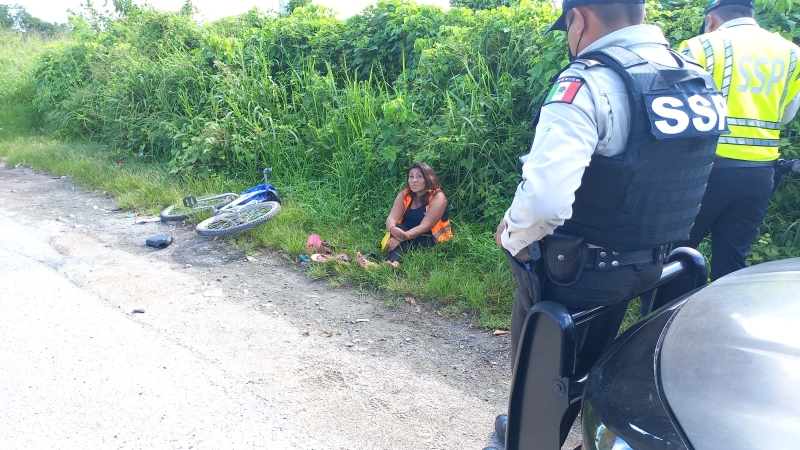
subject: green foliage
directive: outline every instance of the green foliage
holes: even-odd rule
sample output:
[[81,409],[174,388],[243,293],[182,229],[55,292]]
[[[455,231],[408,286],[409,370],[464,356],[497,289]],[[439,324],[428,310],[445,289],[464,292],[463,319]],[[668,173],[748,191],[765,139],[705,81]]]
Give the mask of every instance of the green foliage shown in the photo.
[[705,0],[665,0],[660,2],[650,2],[647,6],[647,16],[646,21],[661,28],[665,36],[675,49],[683,41],[698,35],[704,19]]
[[[563,37],[542,33],[558,13],[546,3],[474,12],[464,8],[442,9],[393,0],[375,4],[345,23],[335,18],[330,11],[314,6],[298,7],[288,16],[270,16],[255,11],[202,28],[185,16],[125,4],[123,15],[83,34],[74,42],[44,54],[35,77],[39,90],[35,103],[48,129],[75,137],[101,139],[117,153],[140,152],[167,162],[175,175],[253,172],[265,161],[307,179],[322,179],[332,164],[346,174],[359,174],[345,189],[355,195],[380,187],[382,196],[391,196],[411,160],[426,160],[435,166],[462,220],[479,222],[488,228],[501,217],[519,176],[515,158],[527,148],[533,133],[528,124],[552,76],[564,62]],[[386,207],[378,200],[366,210],[381,211]]]
[[0,4],[0,28],[4,30],[11,30],[15,24],[15,20],[13,12],[10,5]]
[[15,128],[35,128],[39,127],[38,118],[33,103],[37,90],[33,75],[37,56],[43,52],[53,41],[37,34],[27,34],[17,31],[0,30],[0,121],[4,129]]
[[[37,122],[53,133],[105,143],[111,158],[131,158],[139,154],[183,180],[258,179],[261,167],[272,166],[288,201],[304,211],[293,213],[301,233],[353,229],[341,235],[342,242],[361,243],[379,239],[386,212],[403,181],[405,168],[413,161],[426,161],[435,168],[451,203],[457,237],[450,244],[426,253],[405,275],[385,285],[398,292],[412,290],[467,305],[482,301],[501,311],[512,287],[498,251],[491,244],[491,233],[508,205],[519,180],[518,155],[527,152],[534,133],[530,124],[553,78],[568,60],[564,33],[544,33],[561,11],[549,2],[518,1],[511,6],[490,8],[489,2],[444,10],[400,0],[382,0],[343,22],[325,7],[293,1],[290,14],[278,15],[256,11],[201,26],[191,20],[191,3],[179,13],[166,13],[119,0],[111,17],[91,11],[85,18],[71,18],[72,39],[52,46],[40,57],[29,82],[18,84],[38,113]],[[799,181],[787,180],[773,200],[758,242],[753,246],[753,262],[800,254]],[[697,34],[706,0],[664,0],[648,3],[648,22],[661,26],[673,47]],[[757,19],[764,25],[798,42],[798,19],[789,0],[758,4]],[[787,157],[798,157],[799,127],[792,123],[785,132],[780,146]],[[303,240],[290,233],[290,239],[270,234],[269,241],[300,252]],[[451,279],[433,277],[446,266]],[[462,282],[475,271],[476,284]],[[467,268],[453,269],[453,260]]]
[[415,42],[419,39],[429,39],[437,37],[443,26],[460,26],[470,17],[462,11],[454,10],[444,13],[440,8],[432,6],[419,6],[411,2],[400,0],[386,0],[367,7],[363,12],[348,19],[342,37],[341,43],[348,69],[355,72],[364,80],[376,72],[383,74],[381,80],[392,85],[406,68],[411,69],[415,68],[418,62],[418,55],[415,51]]
[[463,7],[468,8],[474,10],[479,10],[490,9],[502,6],[510,6],[514,2],[511,0],[450,0],[450,5],[453,7]]
[[47,22],[33,16],[26,11],[24,7],[18,4],[11,5],[5,4],[0,4],[0,30],[15,30],[29,35],[34,34],[44,37],[52,38],[66,34],[68,27],[64,24],[59,24]]
[[311,5],[311,0],[289,0],[286,5],[286,11],[289,13],[293,13],[295,9],[302,7],[305,7]]

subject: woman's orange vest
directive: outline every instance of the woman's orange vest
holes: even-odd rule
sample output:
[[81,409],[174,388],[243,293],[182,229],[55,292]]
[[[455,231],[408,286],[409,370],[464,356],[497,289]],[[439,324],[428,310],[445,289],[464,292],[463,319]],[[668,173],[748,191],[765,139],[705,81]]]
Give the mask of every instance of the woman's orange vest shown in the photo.
[[[451,229],[450,221],[448,216],[448,220],[444,221],[441,219],[434,225],[430,231],[436,244],[442,242],[449,240],[453,235]],[[413,195],[409,189],[404,189],[404,214],[409,207],[413,199]],[[442,191],[439,189],[430,192],[428,202],[425,207],[427,214],[430,204],[430,202],[437,193]],[[402,216],[398,222],[398,223],[402,223]]]

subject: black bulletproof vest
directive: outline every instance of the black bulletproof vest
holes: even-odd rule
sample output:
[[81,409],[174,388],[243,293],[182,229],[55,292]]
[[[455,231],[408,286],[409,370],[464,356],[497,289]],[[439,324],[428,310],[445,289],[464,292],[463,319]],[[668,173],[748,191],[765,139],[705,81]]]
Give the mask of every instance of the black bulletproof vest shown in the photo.
[[727,132],[725,101],[715,87],[712,78],[703,72],[688,70],[689,62],[676,53],[672,53],[680,67],[671,68],[648,61],[624,47],[610,47],[581,56],[581,59],[598,61],[620,74],[627,88],[630,105],[630,133],[625,153],[612,157],[594,155],[584,174],[573,205],[573,216],[559,230],[584,236],[586,242],[621,252],[647,249],[681,240],[688,236],[701,204],[719,136]]

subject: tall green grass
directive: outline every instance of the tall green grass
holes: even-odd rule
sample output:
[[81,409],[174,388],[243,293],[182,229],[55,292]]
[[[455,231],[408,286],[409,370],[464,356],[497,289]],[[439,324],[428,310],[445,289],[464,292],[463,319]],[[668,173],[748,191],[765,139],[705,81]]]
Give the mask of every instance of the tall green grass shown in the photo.
[[36,111],[32,105],[36,92],[36,88],[32,74],[32,70],[36,62],[36,58],[51,41],[46,39],[35,33],[28,35],[14,31],[0,30],[0,118],[6,131],[13,129],[22,130],[36,128],[38,124]]

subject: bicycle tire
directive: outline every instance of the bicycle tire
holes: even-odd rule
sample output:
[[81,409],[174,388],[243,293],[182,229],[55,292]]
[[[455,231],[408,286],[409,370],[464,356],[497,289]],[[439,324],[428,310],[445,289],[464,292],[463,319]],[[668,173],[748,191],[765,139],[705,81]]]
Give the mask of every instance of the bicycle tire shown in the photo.
[[203,221],[197,224],[195,229],[198,234],[202,236],[223,236],[238,233],[262,224],[275,217],[281,211],[281,205],[273,201],[266,201],[264,202],[255,202],[245,205],[236,212],[224,212]]
[[202,211],[208,210],[211,205],[216,209],[221,208],[235,200],[239,196],[233,195],[229,195],[225,197],[211,196],[198,199],[198,204],[191,208],[185,206],[181,203],[174,204],[167,207],[160,214],[161,221],[175,221],[184,220]]

